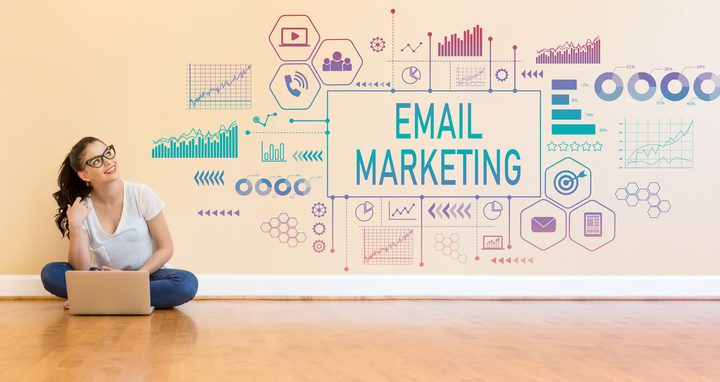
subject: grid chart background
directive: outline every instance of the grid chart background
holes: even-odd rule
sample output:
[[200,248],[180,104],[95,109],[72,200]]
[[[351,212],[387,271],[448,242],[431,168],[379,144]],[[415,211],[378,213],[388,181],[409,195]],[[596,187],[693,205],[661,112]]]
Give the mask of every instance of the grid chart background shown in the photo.
[[652,121],[648,119],[644,121],[629,121],[625,118],[624,125],[624,141],[625,149],[624,168],[694,168],[694,140],[693,136],[694,122],[681,120],[676,122],[670,121]]
[[187,105],[188,109],[202,110],[207,109],[213,110],[224,109],[252,109],[252,67],[248,64],[187,64]]
[[474,86],[485,87],[485,81],[486,67],[457,67],[456,70],[456,86],[460,87],[465,86]]
[[363,265],[409,265],[413,264],[413,229],[405,228],[363,228]]

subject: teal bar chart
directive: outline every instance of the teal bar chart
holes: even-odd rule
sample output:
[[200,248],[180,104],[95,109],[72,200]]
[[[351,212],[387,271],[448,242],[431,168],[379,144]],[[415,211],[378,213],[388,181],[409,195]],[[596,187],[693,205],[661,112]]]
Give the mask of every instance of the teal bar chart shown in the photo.
[[577,80],[573,79],[554,79],[551,84],[553,92],[551,96],[551,103],[553,107],[551,115],[552,124],[551,135],[596,135],[596,124],[587,124],[581,123],[583,118],[583,113],[581,109],[577,108],[569,108],[571,101],[576,103],[577,99],[571,99],[569,92],[576,91],[578,87]]
[[203,134],[201,130],[194,129],[189,132],[178,137],[163,138],[153,141],[152,158],[238,158],[238,127],[236,122],[232,122],[229,127],[221,126],[217,132],[208,132]]

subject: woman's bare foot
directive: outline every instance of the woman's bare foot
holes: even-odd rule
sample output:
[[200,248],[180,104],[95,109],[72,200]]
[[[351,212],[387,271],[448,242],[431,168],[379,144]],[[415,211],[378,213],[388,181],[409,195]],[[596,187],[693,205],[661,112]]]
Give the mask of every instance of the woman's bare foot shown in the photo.
[[66,300],[63,305],[64,309],[69,309],[69,302],[70,301]]

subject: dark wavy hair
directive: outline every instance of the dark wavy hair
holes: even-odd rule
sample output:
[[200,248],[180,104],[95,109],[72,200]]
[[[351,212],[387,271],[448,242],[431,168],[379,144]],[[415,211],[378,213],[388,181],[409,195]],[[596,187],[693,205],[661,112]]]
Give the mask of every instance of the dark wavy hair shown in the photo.
[[59,190],[52,195],[58,205],[58,209],[55,218],[55,222],[63,237],[70,235],[69,230],[67,214],[68,205],[72,205],[77,197],[83,199],[89,195],[92,188],[91,185],[80,178],[77,173],[82,170],[84,164],[81,162],[85,150],[88,145],[100,140],[94,137],[89,136],[81,139],[74,145],[61,164],[57,181]]

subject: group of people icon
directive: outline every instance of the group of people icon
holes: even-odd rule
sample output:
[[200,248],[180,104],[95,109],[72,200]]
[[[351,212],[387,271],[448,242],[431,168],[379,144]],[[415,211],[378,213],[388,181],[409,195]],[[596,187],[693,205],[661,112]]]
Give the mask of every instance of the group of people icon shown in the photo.
[[332,55],[332,60],[329,58],[325,58],[323,62],[322,69],[324,71],[352,71],[352,64],[350,58],[347,57],[343,59],[341,52],[335,51]]

